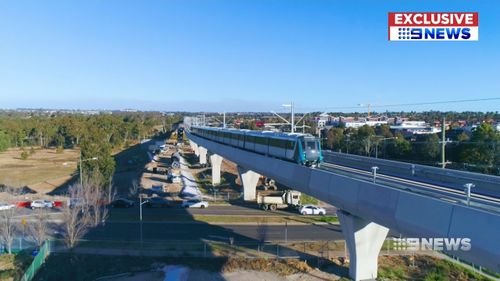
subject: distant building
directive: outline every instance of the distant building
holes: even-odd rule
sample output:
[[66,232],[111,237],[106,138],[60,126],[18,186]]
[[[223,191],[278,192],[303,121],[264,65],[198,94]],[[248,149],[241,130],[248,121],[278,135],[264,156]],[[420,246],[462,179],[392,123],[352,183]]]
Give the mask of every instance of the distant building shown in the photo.
[[406,134],[409,135],[435,134],[441,132],[441,128],[437,127],[431,126],[424,121],[401,121],[401,122],[394,125],[390,126],[391,130],[396,131],[401,131]]
[[314,120],[315,121],[318,128],[322,128],[328,125],[331,125],[333,117],[328,114],[325,112],[321,114],[320,115],[315,117]]

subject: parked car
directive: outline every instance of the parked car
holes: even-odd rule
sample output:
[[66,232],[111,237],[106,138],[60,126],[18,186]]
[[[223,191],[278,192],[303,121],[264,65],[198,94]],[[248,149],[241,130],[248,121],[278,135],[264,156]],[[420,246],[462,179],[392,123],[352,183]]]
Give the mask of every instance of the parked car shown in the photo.
[[134,202],[130,200],[122,198],[119,198],[110,203],[110,206],[114,208],[128,208],[134,206]]
[[16,203],[17,207],[24,208],[22,207],[26,208],[30,208],[31,206],[31,201],[20,201]]
[[17,206],[13,204],[1,203],[0,204],[0,210],[8,210],[16,207]]
[[325,215],[326,213],[325,209],[314,205],[303,205],[299,210],[300,214],[305,215]]
[[31,202],[30,206],[32,209],[39,208],[50,208],[54,207],[54,203],[52,201],[46,200],[35,200]]
[[203,201],[199,199],[188,199],[190,200],[185,200],[183,201],[181,206],[185,208],[206,208],[208,207],[208,203],[207,201]]
[[181,183],[181,177],[177,176],[172,176],[171,178],[171,182],[177,184]]
[[172,202],[166,199],[159,197],[154,197],[147,200],[146,206],[151,208],[156,207],[170,207],[172,206]]
[[53,207],[59,208],[63,206],[63,202],[61,201],[53,201]]

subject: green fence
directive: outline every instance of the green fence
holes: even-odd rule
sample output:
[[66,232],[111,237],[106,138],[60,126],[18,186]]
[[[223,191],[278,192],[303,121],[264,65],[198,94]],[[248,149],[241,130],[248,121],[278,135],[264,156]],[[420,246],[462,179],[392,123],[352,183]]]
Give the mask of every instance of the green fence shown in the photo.
[[31,281],[34,277],[37,272],[44,263],[46,259],[49,255],[51,251],[51,244],[49,240],[43,244],[43,245],[34,259],[32,263],[26,271],[20,280],[23,281]]

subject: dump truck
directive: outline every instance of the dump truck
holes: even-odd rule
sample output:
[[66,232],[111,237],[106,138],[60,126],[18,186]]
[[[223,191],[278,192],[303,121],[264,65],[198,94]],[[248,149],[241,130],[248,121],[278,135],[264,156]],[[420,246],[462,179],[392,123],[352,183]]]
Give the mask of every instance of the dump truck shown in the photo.
[[300,207],[300,202],[301,194],[299,191],[289,190],[273,192],[259,192],[257,195],[257,202],[263,210],[271,210],[273,211],[277,209],[282,209],[290,207]]

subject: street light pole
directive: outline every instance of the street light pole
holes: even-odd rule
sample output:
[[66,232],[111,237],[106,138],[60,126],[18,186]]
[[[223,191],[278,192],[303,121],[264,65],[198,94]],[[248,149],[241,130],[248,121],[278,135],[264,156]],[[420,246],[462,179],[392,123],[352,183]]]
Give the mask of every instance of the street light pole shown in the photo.
[[140,239],[141,247],[142,249],[143,239],[143,232],[142,221],[143,217],[142,212],[142,205],[150,201],[147,200],[143,202],[142,201],[142,194],[139,194],[139,198],[140,216]]

